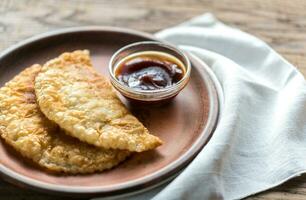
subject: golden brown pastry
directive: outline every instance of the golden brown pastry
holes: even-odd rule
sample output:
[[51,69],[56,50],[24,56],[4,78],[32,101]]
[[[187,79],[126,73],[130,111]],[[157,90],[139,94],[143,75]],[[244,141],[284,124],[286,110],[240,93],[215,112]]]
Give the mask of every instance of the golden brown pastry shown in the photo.
[[146,150],[153,149],[162,144],[162,142],[158,137],[151,135],[147,129],[132,115],[128,111],[116,95],[107,79],[96,72],[92,67],[89,56],[89,52],[85,50],[83,51],[75,51],[71,53],[65,53],[58,57],[48,62],[43,66],[42,71],[36,78],[35,83],[35,90],[38,102],[41,109],[45,116],[56,123],[71,135],[89,143],[100,147],[141,152]]
[[0,132],[1,136],[6,142],[12,146],[24,156],[31,159],[41,166],[53,171],[60,171],[68,173],[88,173],[96,171],[100,171],[111,168],[126,158],[131,152],[119,150],[109,150],[89,145],[63,133],[57,125],[47,119],[41,112],[36,101],[34,90],[34,78],[42,69],[38,64],[26,69],[10,81],[0,89]]

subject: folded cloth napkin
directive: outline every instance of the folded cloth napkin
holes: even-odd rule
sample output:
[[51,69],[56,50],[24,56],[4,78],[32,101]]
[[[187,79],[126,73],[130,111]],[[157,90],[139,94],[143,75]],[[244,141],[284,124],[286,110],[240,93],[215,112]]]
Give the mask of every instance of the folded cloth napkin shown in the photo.
[[219,123],[214,134],[208,144],[179,176],[169,183],[157,188],[129,198],[136,199],[172,200],[177,199],[239,199],[276,186],[291,178],[297,176],[306,171],[306,81],[296,68],[289,63],[262,41],[250,35],[225,25],[218,21],[210,14],[205,14],[173,28],[167,29],[156,34],[157,37],[177,45],[181,48],[194,54],[210,66],[220,83],[224,94],[224,104]]

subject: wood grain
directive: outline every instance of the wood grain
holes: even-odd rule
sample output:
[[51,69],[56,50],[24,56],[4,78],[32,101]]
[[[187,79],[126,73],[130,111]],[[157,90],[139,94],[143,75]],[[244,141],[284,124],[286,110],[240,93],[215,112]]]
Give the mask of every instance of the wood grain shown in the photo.
[[[224,22],[232,26],[236,27],[252,34],[264,40],[293,64],[306,76],[306,1],[298,0],[292,0],[288,1],[284,0],[220,0],[216,1],[210,0],[145,0],[141,1],[123,0],[71,0],[67,1],[55,0],[0,0],[0,51],[15,43],[36,34],[64,27],[90,25],[105,25],[126,27],[153,33],[157,31],[182,22],[194,16],[207,12],[211,12]],[[247,198],[253,200],[263,199],[266,200],[277,200],[286,199],[299,200],[306,199],[306,175],[303,175],[269,191]],[[6,199],[28,199],[32,200],[41,199],[46,200],[51,199],[55,199],[53,196],[18,188],[0,180],[0,197]],[[56,197],[56,199],[66,199],[64,198]]]

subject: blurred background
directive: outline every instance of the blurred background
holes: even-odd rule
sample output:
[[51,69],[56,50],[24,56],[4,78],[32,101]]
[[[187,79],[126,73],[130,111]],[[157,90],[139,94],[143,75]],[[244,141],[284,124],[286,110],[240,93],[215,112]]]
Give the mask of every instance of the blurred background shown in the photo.
[[[175,25],[205,12],[210,12],[225,23],[243,30],[261,38],[283,55],[294,64],[298,66],[306,65],[306,1],[300,0],[208,0],[110,0],[11,0],[0,0],[0,50],[16,42],[33,35],[62,27],[95,25],[118,26],[130,28],[153,33],[159,30]],[[299,69],[306,75],[306,69]]]
[[[174,26],[200,14],[210,12],[223,22],[227,24],[252,34],[258,37],[266,42],[298,68],[306,76],[306,1],[300,0],[200,0],[79,0],[0,0],[0,51],[17,42],[34,35],[48,31],[65,27],[95,25],[124,27],[138,30],[153,33],[171,26]],[[300,200],[305,199],[306,191],[306,175],[305,175],[288,182],[274,189],[252,197],[247,199],[257,199],[274,200],[289,199]],[[0,179],[0,199],[8,199],[13,200],[26,199],[33,200],[40,199],[44,200],[51,199],[68,199],[65,197],[54,197],[49,195],[18,188],[10,185]]]

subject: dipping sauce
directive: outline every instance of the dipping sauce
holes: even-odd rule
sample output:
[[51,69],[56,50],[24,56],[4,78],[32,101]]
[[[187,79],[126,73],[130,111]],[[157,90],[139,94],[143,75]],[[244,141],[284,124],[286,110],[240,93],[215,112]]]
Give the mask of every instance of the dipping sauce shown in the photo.
[[185,68],[183,64],[180,60],[173,56],[169,54],[161,52],[155,51],[145,51],[132,54],[120,61],[115,69],[115,77],[123,84],[131,88],[142,90],[155,90],[159,89],[166,88],[175,84],[181,80],[184,76],[185,72]]

